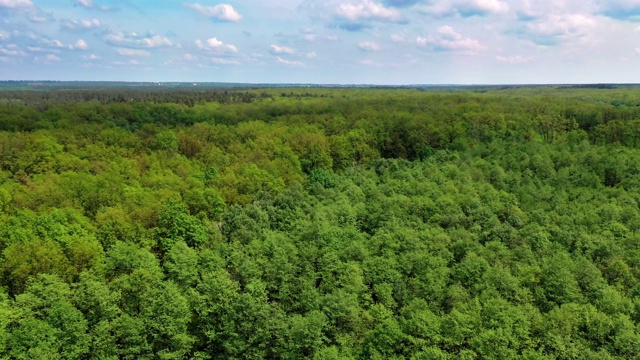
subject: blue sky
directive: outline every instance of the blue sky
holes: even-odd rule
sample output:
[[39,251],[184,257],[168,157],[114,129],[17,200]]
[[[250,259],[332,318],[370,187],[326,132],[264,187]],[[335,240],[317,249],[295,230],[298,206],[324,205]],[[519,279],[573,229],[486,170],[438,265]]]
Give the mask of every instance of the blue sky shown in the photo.
[[640,0],[286,0],[258,1],[254,0],[194,1],[160,0],[0,0],[0,80],[80,80],[286,83],[389,84],[470,84],[640,82]]

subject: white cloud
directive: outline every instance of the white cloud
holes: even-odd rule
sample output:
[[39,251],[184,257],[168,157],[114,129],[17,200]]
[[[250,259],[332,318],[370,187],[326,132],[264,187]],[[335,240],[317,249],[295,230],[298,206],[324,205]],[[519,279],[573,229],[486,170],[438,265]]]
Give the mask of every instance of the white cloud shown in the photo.
[[310,59],[316,58],[318,56],[315,51],[311,51],[311,52],[306,53],[306,57]]
[[56,63],[61,61],[61,57],[60,59],[58,56],[51,54],[49,54],[43,57],[36,57],[34,58],[34,62],[38,63],[47,64],[51,64]]
[[47,61],[54,62],[58,62],[62,60],[57,56],[52,54],[50,54],[45,57],[45,58]]
[[435,51],[453,52],[474,53],[482,49],[483,47],[481,43],[477,40],[470,38],[463,37],[462,35],[449,26],[442,26],[437,29],[437,35],[429,35],[426,37],[417,37],[416,42],[419,46],[428,48]]
[[132,57],[146,57],[151,55],[150,51],[135,49],[123,48],[119,48],[115,50],[119,55],[123,56]]
[[84,50],[88,49],[88,44],[82,39],[77,40],[74,44],[66,44],[61,41],[56,39],[50,40],[46,39],[42,39],[41,42],[46,47],[42,48],[38,47],[30,47],[30,51],[39,52],[54,52],[58,53],[61,52],[57,49],[80,50]]
[[214,37],[207,40],[203,42],[202,40],[196,40],[195,43],[198,48],[204,51],[224,52],[231,53],[237,53],[238,51],[236,46],[230,44],[226,44]]
[[459,0],[454,2],[454,6],[457,12],[464,16],[495,14],[507,13],[509,11],[509,7],[507,3],[503,1],[497,0]]
[[326,23],[330,26],[339,28],[350,31],[358,31],[367,28],[376,23],[407,23],[406,19],[399,10],[385,6],[372,0],[328,0],[324,1],[318,0],[308,0],[300,7],[307,11],[312,18]]
[[132,48],[150,48],[171,47],[174,45],[172,41],[166,37],[155,35],[142,36],[136,33],[132,33],[127,35],[122,33],[118,33],[116,34],[109,34],[104,37],[105,42],[114,46]]
[[294,61],[282,59],[280,56],[276,57],[277,62],[284,65],[298,67],[303,67],[304,65],[305,64],[299,61]]
[[308,34],[303,34],[302,37],[304,40],[309,41],[315,41],[317,39],[317,35],[315,34],[310,33]]
[[168,47],[173,46],[173,44],[171,40],[165,37],[161,37],[156,35],[156,36],[141,39],[143,44],[144,44],[144,47],[149,48]]
[[14,48],[8,48],[0,47],[0,55],[9,56],[13,56],[11,57],[18,56],[23,57],[27,55],[24,51]]
[[102,58],[94,54],[89,54],[91,55],[86,55],[82,57],[83,59],[93,61],[99,60]]
[[304,41],[308,42],[312,42],[320,40],[330,41],[334,41],[338,38],[334,35],[318,34],[314,29],[304,28],[306,29],[301,29],[296,33],[287,33],[279,32],[273,35],[278,39],[283,42],[288,42],[290,43]]
[[358,47],[361,51],[370,52],[376,52],[381,50],[380,46],[376,42],[370,41],[366,41],[358,43]]
[[497,57],[496,55],[496,60],[502,63],[513,64],[525,64],[531,62],[533,59],[533,57],[527,57],[520,55],[506,56],[502,56],[498,55]]
[[241,62],[237,60],[232,59],[228,59],[216,57],[212,58],[211,57],[211,62],[215,63],[213,64],[224,65],[237,65],[241,64]]
[[28,20],[32,22],[41,23],[53,21],[54,19],[52,15],[47,13],[42,12],[41,10],[35,7],[27,14],[27,16]]
[[374,67],[383,67],[383,65],[381,63],[373,61],[374,60],[368,59],[366,60],[360,61],[359,63],[363,65]]
[[61,53],[62,50],[85,50],[89,48],[89,47],[85,40],[79,38],[74,44],[66,44],[61,41],[57,39],[38,38],[34,36],[29,37],[32,43],[35,39],[39,46],[32,46],[28,45],[26,47],[29,52],[36,52]]
[[182,56],[182,60],[189,61],[197,61],[198,59],[198,57],[189,53],[187,53]]
[[134,65],[138,65],[142,64],[137,60],[133,59],[130,60],[125,62],[126,61],[115,61],[111,63],[114,65],[121,66]]
[[82,6],[87,8],[91,8],[95,5],[92,0],[76,0],[75,3],[77,5]]
[[598,23],[592,16],[580,14],[564,14],[558,15],[552,14],[540,19],[527,23],[522,34],[524,38],[528,39],[539,45],[554,45],[562,41],[572,37],[580,37],[586,35],[588,31],[596,28]]
[[440,17],[457,16],[467,17],[476,16],[483,16],[508,13],[510,8],[506,1],[502,0],[441,0],[439,1],[427,2],[427,5],[423,9],[424,12],[431,15]]
[[271,45],[270,47],[270,51],[274,54],[294,54],[295,52],[295,50],[291,48],[282,46],[275,45]]
[[227,4],[221,4],[213,6],[204,6],[198,3],[194,4],[183,4],[183,6],[192,9],[205,16],[213,19],[217,21],[226,22],[238,22],[243,18],[231,5]]
[[382,5],[370,0],[362,0],[364,1],[352,2],[348,2],[339,4],[336,10],[336,15],[341,18],[345,19],[352,22],[358,22],[364,20],[375,20],[389,22],[400,22],[403,18],[400,12],[391,8],[387,8]]
[[302,29],[299,31],[300,33],[301,38],[307,41],[311,41],[309,42],[315,41],[318,37],[318,36],[313,29],[305,28],[307,29]]
[[100,20],[96,19],[92,19],[90,20],[66,20],[61,22],[61,27],[66,30],[73,31],[89,30],[100,29],[104,27]]
[[32,0],[0,0],[0,8],[18,9],[22,9],[34,7]]
[[43,52],[60,53],[60,50],[56,49],[47,48],[39,47],[27,46],[27,50],[30,52]]
[[173,57],[165,62],[164,64],[167,65],[172,65],[183,64],[186,62],[195,62],[199,60],[200,58],[199,56],[189,53],[184,53],[184,54],[177,56]]
[[80,40],[77,40],[74,46],[74,48],[84,50],[88,49],[88,45],[87,44],[83,39],[78,39]]
[[395,33],[391,35],[391,40],[395,42],[404,42],[405,40],[405,35],[403,34],[395,34]]
[[95,9],[103,11],[108,11],[112,9],[106,6],[102,6],[97,4],[92,0],[75,0],[74,4],[77,6],[83,7],[87,9]]
[[[39,7],[34,4],[32,0],[0,0],[0,10],[5,10],[17,13],[25,17],[28,21],[37,23],[41,23],[53,21],[53,17],[50,13],[46,13],[42,11]],[[6,26],[8,24],[5,22],[2,26]]]

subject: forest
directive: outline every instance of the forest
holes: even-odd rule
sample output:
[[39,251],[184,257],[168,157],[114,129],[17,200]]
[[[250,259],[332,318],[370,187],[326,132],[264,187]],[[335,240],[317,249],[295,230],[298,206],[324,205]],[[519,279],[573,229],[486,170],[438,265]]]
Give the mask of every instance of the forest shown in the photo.
[[297,88],[132,90],[128,89],[0,90],[0,359],[540,359],[640,359],[640,87],[551,87],[474,89]]

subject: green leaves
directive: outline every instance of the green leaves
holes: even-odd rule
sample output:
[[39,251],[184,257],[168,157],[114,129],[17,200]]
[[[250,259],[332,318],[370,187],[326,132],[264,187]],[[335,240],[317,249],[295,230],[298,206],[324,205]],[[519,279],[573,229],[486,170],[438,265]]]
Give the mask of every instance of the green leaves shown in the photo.
[[193,103],[210,95],[185,95],[176,101],[186,105],[120,102],[59,105],[44,111],[0,108],[0,127],[18,132],[0,132],[0,336],[0,358],[33,359],[265,359],[493,359],[634,358],[640,351],[640,245],[638,119],[640,112],[634,103],[612,107],[601,94],[537,89],[559,97],[542,98],[525,89],[477,94],[394,90],[292,89],[280,97],[248,92],[220,95],[221,103]]
[[170,201],[160,213],[158,217],[158,226],[156,230],[159,237],[159,244],[164,251],[169,251],[176,242],[184,242],[188,245],[194,247],[202,245],[206,243],[208,239],[208,235],[206,230],[200,221],[196,218],[190,215],[187,208],[183,203],[175,201]]
[[12,335],[8,345],[10,357],[20,359],[43,359],[47,358],[76,359],[89,355],[89,344],[90,338],[87,332],[87,322],[82,314],[71,302],[71,291],[68,285],[55,276],[49,275],[41,275],[32,282],[24,293],[16,297],[16,304],[20,312],[12,323]]

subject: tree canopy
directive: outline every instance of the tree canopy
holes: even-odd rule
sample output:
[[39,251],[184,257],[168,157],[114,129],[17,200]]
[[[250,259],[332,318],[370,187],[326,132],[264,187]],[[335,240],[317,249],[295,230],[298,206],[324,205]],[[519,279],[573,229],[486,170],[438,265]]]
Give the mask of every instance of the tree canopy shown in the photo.
[[297,88],[194,93],[172,92],[147,95],[114,89],[83,99],[80,92],[0,92],[0,358],[23,359],[482,359],[630,359],[640,354],[640,110],[637,89],[498,88],[487,91],[422,91],[414,89],[305,89]]

